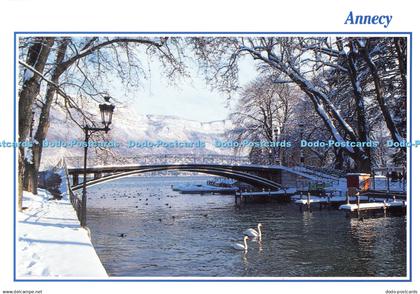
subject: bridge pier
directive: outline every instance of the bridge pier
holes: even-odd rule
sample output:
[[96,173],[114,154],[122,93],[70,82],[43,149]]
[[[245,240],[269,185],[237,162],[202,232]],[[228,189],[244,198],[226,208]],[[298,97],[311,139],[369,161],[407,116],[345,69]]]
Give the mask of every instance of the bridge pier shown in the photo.
[[235,206],[239,206],[243,203],[241,202],[246,202],[246,197],[243,196],[242,191],[241,189],[238,194],[238,192],[235,192]]
[[102,173],[94,173],[94,179],[98,179],[102,178]]

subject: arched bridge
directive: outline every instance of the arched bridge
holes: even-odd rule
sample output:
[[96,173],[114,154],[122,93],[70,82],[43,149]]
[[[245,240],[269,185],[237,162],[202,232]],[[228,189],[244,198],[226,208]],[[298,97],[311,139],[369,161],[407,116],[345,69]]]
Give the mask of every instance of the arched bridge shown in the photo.
[[[277,190],[286,187],[297,186],[296,181],[299,179],[310,180],[317,180],[312,176],[293,169],[281,166],[252,165],[250,164],[234,165],[220,164],[195,164],[188,163],[184,164],[173,164],[125,165],[105,166],[87,167],[87,175],[93,175],[93,179],[87,181],[87,187],[116,179],[144,173],[166,171],[170,170],[179,171],[196,172],[226,177],[234,179],[254,186],[260,188],[272,190]],[[84,185],[80,181],[83,175],[83,168],[70,167],[67,174],[72,177],[72,190],[80,189]]]

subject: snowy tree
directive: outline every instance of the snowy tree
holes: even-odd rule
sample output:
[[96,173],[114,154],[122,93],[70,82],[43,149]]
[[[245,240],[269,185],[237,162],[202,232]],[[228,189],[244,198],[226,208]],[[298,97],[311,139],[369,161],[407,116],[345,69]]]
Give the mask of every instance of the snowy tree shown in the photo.
[[[37,193],[37,182],[42,153],[42,143],[46,138],[50,123],[50,112],[53,105],[61,107],[67,112],[69,120],[82,127],[88,122],[92,125],[96,124],[91,118],[87,107],[90,101],[100,101],[100,98],[112,90],[112,84],[107,79],[111,75],[119,77],[122,84],[129,86],[138,86],[140,80],[144,79],[148,69],[138,56],[142,54],[147,57],[158,59],[168,80],[173,80],[180,76],[186,75],[186,67],[182,61],[183,55],[178,38],[116,37],[87,37],[83,38],[63,37],[57,37],[39,40],[32,38],[24,38],[20,40],[21,56],[27,56],[27,62],[21,62],[21,89],[19,93],[19,104],[25,106],[20,109],[19,120],[23,122],[19,130],[19,141],[33,139],[34,143],[32,150],[33,158],[31,162],[25,161],[22,153],[20,161],[23,167],[19,169],[19,178],[23,180],[23,189]],[[35,44],[48,41],[48,45],[35,47],[46,58],[40,59],[32,58]],[[34,132],[34,138],[28,138],[32,117],[27,117],[33,112],[35,113]],[[37,92],[32,90],[32,83],[38,84]]]
[[[273,83],[271,77],[261,77],[256,80],[248,84],[240,93],[240,97],[235,110],[230,116],[235,128],[229,133],[232,139],[238,141],[248,140],[251,141],[268,141],[281,140],[285,139],[286,125],[292,114],[291,110],[291,106],[295,98],[292,87],[286,84],[279,84]],[[281,155],[280,148],[274,148],[269,147],[265,148],[259,148],[260,151],[254,150],[250,153],[254,156],[253,162],[268,163],[272,164],[279,158],[285,158]],[[278,132],[278,138],[275,137],[275,132]]]
[[[221,91],[235,90],[238,67],[238,59],[245,54],[252,55],[260,72],[271,71],[293,83],[304,93],[307,103],[311,104],[326,129],[335,141],[342,143],[341,150],[355,162],[357,171],[371,172],[373,162],[370,149],[357,146],[348,146],[345,141],[358,142],[365,142],[372,138],[376,119],[384,122],[391,138],[401,143],[405,138],[405,96],[398,93],[404,93],[404,68],[405,44],[404,40],[387,38],[282,37],[255,37],[253,38],[221,38],[217,41],[212,38],[203,38],[192,40],[197,54],[201,59],[207,75]],[[389,87],[388,74],[399,71],[399,77],[392,75],[401,87]],[[341,156],[342,151],[336,150],[335,154]],[[398,109],[404,113],[398,115]],[[223,82],[227,77],[230,82]],[[399,150],[404,153],[404,149]]]
[[[19,122],[18,131],[19,141],[21,142],[28,141],[33,119],[33,113],[32,109],[34,102],[40,91],[42,79],[42,76],[34,73],[34,71],[42,73],[43,72],[52,46],[54,42],[54,38],[50,38],[36,37],[24,44],[20,44],[20,48],[26,50],[26,57],[25,62],[34,70],[27,69],[23,70],[22,80],[20,84],[19,99]],[[19,175],[18,180],[18,205],[20,209],[22,206],[22,200],[23,180],[24,166],[27,161],[27,156],[25,156],[25,148],[19,148],[19,154],[18,158],[19,164],[18,171]]]

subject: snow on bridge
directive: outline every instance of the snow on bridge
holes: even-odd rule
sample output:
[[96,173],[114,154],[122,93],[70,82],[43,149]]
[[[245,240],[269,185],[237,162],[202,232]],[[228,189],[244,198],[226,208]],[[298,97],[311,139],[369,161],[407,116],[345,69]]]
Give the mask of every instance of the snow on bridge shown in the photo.
[[[119,163],[97,162],[92,166],[87,166],[87,175],[93,175],[94,179],[89,181],[88,185],[98,184],[107,181],[119,178],[151,172],[159,172],[171,170],[202,173],[226,177],[247,183],[262,188],[273,190],[283,189],[289,187],[303,187],[307,186],[311,183],[332,183],[340,181],[338,177],[323,173],[318,171],[314,171],[304,167],[287,167],[280,165],[270,165],[250,164],[242,158],[238,159],[236,157],[213,155],[212,156],[192,157],[178,159],[172,158],[172,162],[168,162],[168,157],[164,158],[158,163],[156,163],[156,158],[145,161],[140,160],[139,157],[126,159],[121,158]],[[72,177],[73,189],[79,189],[81,186],[79,177],[83,175],[84,170],[80,163],[80,159],[75,162],[74,158],[70,158],[70,164],[66,161],[68,168],[68,174]]]

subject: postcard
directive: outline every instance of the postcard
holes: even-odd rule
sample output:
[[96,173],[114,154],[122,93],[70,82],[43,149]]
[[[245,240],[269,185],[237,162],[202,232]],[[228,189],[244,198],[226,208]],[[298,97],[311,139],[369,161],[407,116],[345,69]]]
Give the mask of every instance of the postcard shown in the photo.
[[[206,11],[192,11],[168,4],[148,3],[142,10],[143,19],[133,20],[141,3],[115,7],[71,7],[61,21],[55,5],[23,1],[3,4],[2,14],[10,20],[1,38],[0,89],[2,94],[0,152],[3,169],[4,202],[1,208],[2,243],[0,276],[2,293],[107,293],[137,291],[169,291],[195,293],[204,283],[209,291],[282,291],[286,293],[417,293],[415,193],[416,156],[420,138],[413,127],[416,122],[413,74],[415,67],[415,31],[410,4],[397,9],[387,0],[381,7],[337,4],[324,10],[310,2],[304,10],[293,3],[271,3],[272,11],[267,11],[261,4],[221,7],[217,18],[215,3]],[[228,19],[227,9],[241,11],[248,21],[238,15]],[[199,26],[199,14],[207,25]],[[285,18],[276,24],[273,17]],[[122,19],[114,18],[118,10]]]

